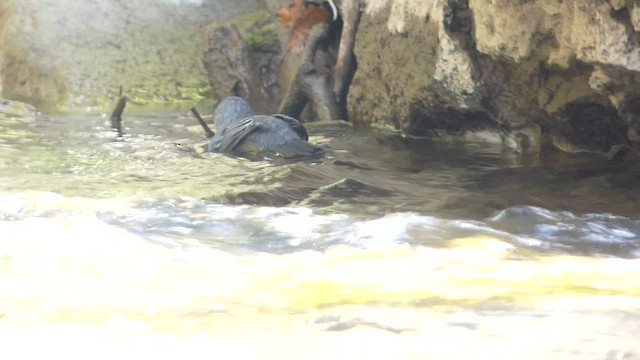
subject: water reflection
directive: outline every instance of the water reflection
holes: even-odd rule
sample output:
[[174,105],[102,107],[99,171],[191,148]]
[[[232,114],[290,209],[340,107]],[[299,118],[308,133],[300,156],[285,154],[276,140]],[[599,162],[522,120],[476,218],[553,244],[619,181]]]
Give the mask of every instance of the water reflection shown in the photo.
[[601,155],[555,156],[526,166],[514,166],[513,158],[504,155],[500,146],[480,143],[469,144],[404,138],[391,135],[357,134],[345,126],[310,127],[311,140],[324,146],[328,151],[328,157],[317,161],[287,162],[275,159],[253,161],[202,152],[205,141],[195,120],[185,116],[133,116],[125,121],[125,141],[117,141],[108,127],[108,120],[97,115],[62,119],[41,117],[35,119],[9,118],[2,120],[4,130],[0,135],[0,159],[3,170],[0,176],[5,189],[52,191],[74,196],[171,198],[188,196],[220,203],[281,206],[297,204],[314,207],[327,213],[340,212],[373,217],[399,211],[410,211],[442,217],[483,219],[498,211],[516,206],[531,205],[558,211],[566,210],[575,213],[612,213],[634,218],[638,215],[635,205],[640,196],[637,180],[640,176],[637,160],[615,163],[605,161]]

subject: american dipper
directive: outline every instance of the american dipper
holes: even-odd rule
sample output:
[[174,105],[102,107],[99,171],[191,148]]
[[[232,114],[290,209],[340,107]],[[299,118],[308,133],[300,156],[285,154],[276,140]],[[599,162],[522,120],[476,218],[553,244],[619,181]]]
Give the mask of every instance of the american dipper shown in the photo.
[[208,151],[231,154],[246,155],[252,155],[264,153],[270,153],[277,154],[285,158],[304,157],[315,157],[323,155],[323,149],[308,142],[308,135],[303,125],[296,119],[282,114],[266,115],[255,115],[247,101],[239,97],[233,96],[224,99],[215,110],[214,119],[217,130],[208,147]]

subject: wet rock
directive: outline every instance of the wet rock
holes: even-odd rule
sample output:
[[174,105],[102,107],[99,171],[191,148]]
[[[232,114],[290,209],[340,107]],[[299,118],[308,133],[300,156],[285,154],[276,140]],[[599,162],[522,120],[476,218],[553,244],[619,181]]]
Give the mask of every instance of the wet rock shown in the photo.
[[350,199],[366,197],[384,197],[392,195],[392,191],[379,187],[370,185],[354,179],[345,178],[336,182],[319,188],[311,193],[308,198],[301,202],[305,205],[330,206],[337,202],[349,201]]
[[559,112],[554,124],[556,129],[562,133],[566,139],[570,139],[573,144],[581,149],[588,149],[607,153],[616,145],[627,142],[627,133],[628,127],[626,123],[620,119],[615,108],[611,106],[605,106],[597,104],[587,103],[570,103],[563,107]]
[[614,145],[608,153],[608,156],[607,156],[609,160],[618,161],[622,161],[629,151],[629,146],[628,146],[624,144],[617,144],[619,145]]
[[0,116],[15,118],[34,118],[37,114],[37,110],[32,106],[28,104],[16,101],[11,101],[4,99],[0,99]]

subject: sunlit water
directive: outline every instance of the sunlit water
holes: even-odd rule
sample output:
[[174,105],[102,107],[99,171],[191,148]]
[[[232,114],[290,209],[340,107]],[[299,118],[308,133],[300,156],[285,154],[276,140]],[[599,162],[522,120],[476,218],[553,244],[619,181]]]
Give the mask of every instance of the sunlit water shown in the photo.
[[640,241],[638,163],[609,163],[594,155],[527,160],[503,153],[491,144],[414,140],[388,135],[355,133],[340,123],[309,127],[313,141],[326,147],[329,156],[315,161],[249,160],[202,152],[203,134],[192,118],[171,113],[126,117],[125,137],[117,139],[104,117],[91,115],[70,117],[18,116],[5,108],[0,117],[0,333],[3,353],[22,358],[65,355],[69,358],[145,358],[402,359],[636,359],[640,358]]

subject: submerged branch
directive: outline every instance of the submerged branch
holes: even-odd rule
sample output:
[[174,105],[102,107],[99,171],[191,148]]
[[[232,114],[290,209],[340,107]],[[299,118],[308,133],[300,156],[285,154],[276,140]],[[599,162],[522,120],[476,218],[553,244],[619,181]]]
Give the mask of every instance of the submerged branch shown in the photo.
[[202,118],[198,111],[195,107],[192,107],[191,110],[192,113],[203,128],[205,130],[205,134],[207,138],[212,138],[215,134],[209,127],[206,123]]
[[114,109],[112,113],[110,118],[111,122],[111,128],[117,132],[118,136],[122,136],[122,114],[126,105],[127,99],[125,96],[121,96]]

